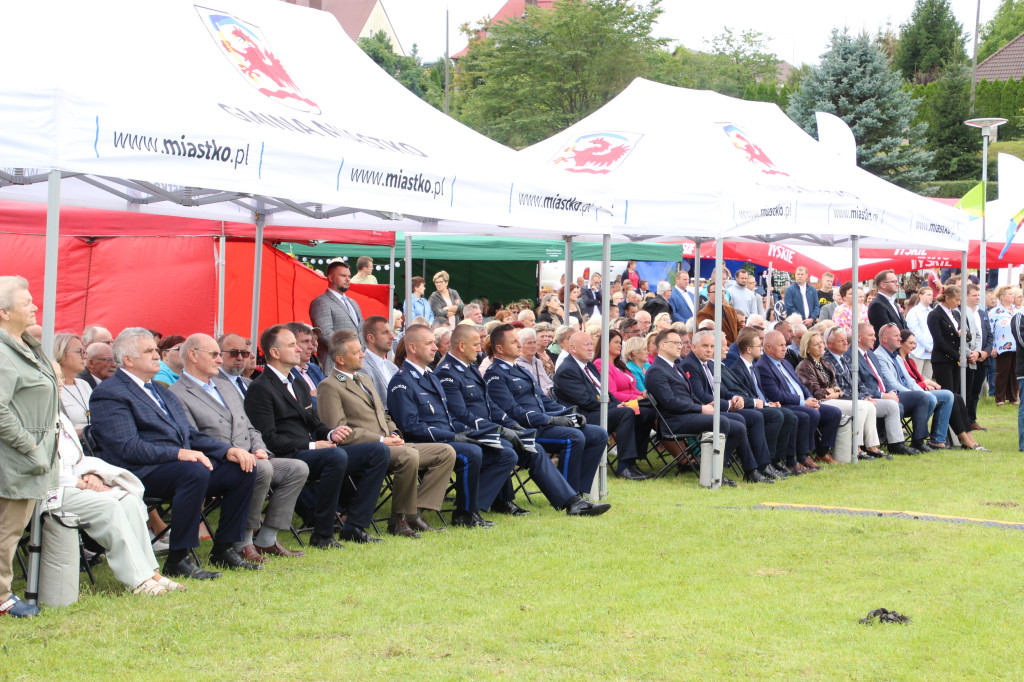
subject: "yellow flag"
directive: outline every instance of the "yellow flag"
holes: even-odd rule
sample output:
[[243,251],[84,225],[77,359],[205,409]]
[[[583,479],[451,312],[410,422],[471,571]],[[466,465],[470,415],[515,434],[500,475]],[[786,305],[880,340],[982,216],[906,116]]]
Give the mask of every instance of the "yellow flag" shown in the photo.
[[980,218],[984,215],[985,197],[985,193],[983,183],[979,183],[961,198],[955,207],[964,210],[971,216]]

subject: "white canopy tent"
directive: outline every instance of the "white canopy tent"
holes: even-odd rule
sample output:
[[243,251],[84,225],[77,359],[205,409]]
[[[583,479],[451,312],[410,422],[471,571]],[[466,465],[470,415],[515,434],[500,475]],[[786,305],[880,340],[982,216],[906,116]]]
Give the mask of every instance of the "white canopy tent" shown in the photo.
[[[842,132],[842,120],[827,120],[830,139],[824,144],[807,135],[774,104],[739,100],[708,91],[694,91],[637,79],[613,100],[566,130],[519,153],[541,166],[552,166],[587,180],[594,191],[614,198],[611,232],[640,240],[667,236],[692,238],[698,241],[717,240],[717,262],[721,263],[723,238],[825,245],[849,244],[854,255],[854,278],[856,274],[856,255],[861,237],[899,245],[942,244],[943,248],[965,250],[967,215],[892,185],[851,164],[850,136]],[[716,333],[720,334],[721,296],[716,299]],[[715,367],[715,396],[720,395],[720,370]],[[719,292],[722,288],[721,267],[717,267]],[[714,443],[718,442],[718,401]],[[720,344],[716,344],[716,365],[720,363]],[[607,402],[606,377],[601,391]]]
[[[181,0],[145,4],[124,0],[58,0],[46,3],[18,3],[6,8],[0,39],[8,53],[27,56],[19,67],[6,70],[0,89],[0,198],[49,202],[46,301],[55,297],[57,209],[62,204],[256,223],[258,242],[265,224],[383,228],[378,218],[399,219],[394,228],[504,233],[539,229],[567,233],[600,233],[608,212],[599,199],[581,195],[572,179],[528,167],[513,151],[478,134],[432,108],[383,72],[347,37],[332,15],[274,0],[222,0],[213,7]],[[44,333],[52,335],[52,305],[44,308]]]

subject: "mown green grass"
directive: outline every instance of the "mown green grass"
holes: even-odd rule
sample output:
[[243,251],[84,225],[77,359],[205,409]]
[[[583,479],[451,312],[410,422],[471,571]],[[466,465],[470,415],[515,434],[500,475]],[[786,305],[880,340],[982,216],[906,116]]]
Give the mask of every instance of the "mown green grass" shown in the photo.
[[[640,483],[610,481],[611,512],[600,518],[570,519],[539,503],[528,518],[498,520],[490,531],[451,530],[416,541],[389,539],[382,544],[275,561],[259,574],[229,574],[214,583],[192,583],[188,592],[155,599],[125,595],[104,565],[96,588],[84,585],[81,602],[28,621],[0,620],[0,676],[5,678],[376,679],[781,679],[785,680],[1020,679],[1024,676],[1021,595],[1024,531],[901,519],[753,509],[763,501],[900,510],[1024,522],[1023,463],[1016,446],[1016,411],[985,404],[980,419],[992,429],[979,437],[994,453],[952,452],[843,466],[777,484],[705,491],[690,476]],[[858,619],[877,606],[895,609],[914,619],[910,626],[858,624]]]

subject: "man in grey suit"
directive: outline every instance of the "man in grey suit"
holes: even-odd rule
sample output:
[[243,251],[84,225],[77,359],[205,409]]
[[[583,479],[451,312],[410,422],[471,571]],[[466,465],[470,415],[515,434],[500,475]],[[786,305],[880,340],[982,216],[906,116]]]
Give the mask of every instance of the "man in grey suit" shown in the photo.
[[248,359],[252,354],[249,342],[238,334],[229,333],[221,336],[217,341],[220,348],[222,364],[219,369],[220,375],[234,387],[243,401],[251,380],[243,376]]
[[[277,458],[268,452],[260,434],[248,419],[239,390],[220,370],[222,363],[222,350],[211,336],[194,334],[181,344],[180,354],[185,363],[181,380],[172,385],[170,389],[183,405],[190,422],[200,432],[250,452],[255,456],[256,481],[243,538],[235,547],[245,560],[257,564],[267,562],[263,555],[282,556],[304,556],[304,553],[287,549],[277,541],[277,531],[290,527],[296,501],[308,477],[309,471],[307,464],[299,459]],[[265,521],[261,524],[262,508],[271,485],[275,490],[267,509]],[[260,532],[253,537],[256,528]]]
[[335,261],[330,263],[327,269],[328,288],[326,292],[315,298],[310,305],[309,314],[313,325],[321,330],[319,347],[317,355],[321,360],[324,372],[329,375],[333,366],[333,360],[329,355],[328,341],[333,333],[340,330],[353,330],[362,338],[363,317],[359,305],[347,295],[351,281],[350,265],[342,261]]
[[362,341],[366,350],[363,370],[372,380],[377,393],[382,402],[386,402],[390,380],[399,370],[395,363],[388,359],[387,355],[391,350],[394,337],[387,320],[381,316],[372,316],[364,322]]

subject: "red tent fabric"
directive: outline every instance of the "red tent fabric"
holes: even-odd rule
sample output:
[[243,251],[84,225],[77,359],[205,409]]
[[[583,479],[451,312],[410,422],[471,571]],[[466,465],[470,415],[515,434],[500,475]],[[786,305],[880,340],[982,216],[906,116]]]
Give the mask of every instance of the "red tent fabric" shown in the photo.
[[[310,322],[308,313],[310,301],[326,291],[327,283],[324,277],[304,266],[294,258],[274,248],[264,245],[259,320],[259,328],[264,329],[273,324],[296,320]],[[226,256],[225,316],[224,331],[249,336],[251,324],[252,286],[254,242],[233,240],[227,243]],[[349,293],[359,305],[364,317],[379,315],[387,317],[389,285],[353,284]]]
[[[872,278],[881,271],[891,269],[898,273],[902,273],[931,268],[949,268],[960,269],[962,262],[962,252],[919,249],[890,249],[866,248],[859,251],[862,259],[883,259],[873,263],[860,266],[858,274],[862,280]],[[986,242],[986,268],[1003,268],[1024,263],[1024,244],[1011,243],[1003,259],[998,258],[1004,246],[1003,242]],[[968,268],[980,268],[980,240],[970,240],[968,252]],[[837,279],[843,281],[852,275],[852,268],[835,271]]]
[[[770,263],[775,269],[793,272],[798,267],[806,267],[811,275],[819,277],[825,272],[832,271],[826,265],[801,253],[795,248],[785,245],[757,242],[725,241],[723,245],[723,259],[745,261],[767,267]],[[688,240],[668,240],[663,243],[681,243],[684,258],[693,258],[695,251],[695,243]],[[715,260],[715,242],[702,242],[700,255],[702,260]]]
[[[255,238],[255,224],[188,218],[111,210],[89,209],[62,205],[60,212],[60,236],[98,237],[117,236],[219,236],[234,237]],[[264,230],[264,239],[268,241],[290,241],[323,240],[333,242],[391,246],[395,244],[395,232],[314,227],[268,225]],[[0,233],[32,235],[45,235],[46,204],[5,200],[0,202]]]
[[[62,236],[60,246],[55,330],[79,333],[88,323],[107,327],[115,334],[127,326],[142,326],[167,334],[214,333],[217,306],[216,240],[208,237],[125,237],[91,240]],[[264,244],[260,316],[260,328],[291,320],[308,321],[309,302],[326,289],[326,280],[291,257]],[[250,330],[254,243],[230,240],[226,249],[225,330],[249,336]],[[35,301],[42,309],[50,303],[42,299],[45,243],[44,236],[0,234],[1,273],[26,276]],[[388,285],[353,285],[352,294],[366,316],[387,314]]]

